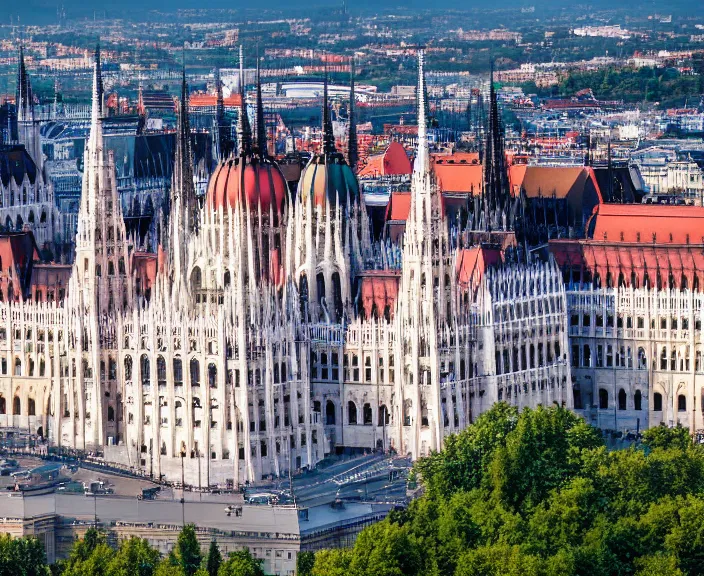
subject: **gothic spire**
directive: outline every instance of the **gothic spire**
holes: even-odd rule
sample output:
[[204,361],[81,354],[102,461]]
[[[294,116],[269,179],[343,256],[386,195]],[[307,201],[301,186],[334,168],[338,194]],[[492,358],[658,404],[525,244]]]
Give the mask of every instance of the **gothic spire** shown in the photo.
[[94,59],[94,67],[92,93],[91,133],[91,138],[94,132],[100,127],[103,114],[102,106],[103,94],[102,76],[100,58],[100,48],[97,44]]
[[348,163],[355,173],[358,161],[358,149],[355,114],[355,86],[354,82],[355,78],[355,70],[354,53],[350,60],[350,99],[348,125]]
[[427,134],[427,124],[425,94],[424,63],[424,51],[422,48],[418,50],[418,81],[417,96],[418,118],[418,141],[417,154],[414,166],[414,171],[423,174],[427,173],[429,169],[429,154]]
[[239,84],[241,101],[237,127],[238,137],[238,151],[240,156],[245,156],[250,155],[252,150],[251,129],[247,113],[247,109],[246,96],[244,84],[243,51],[242,45],[240,45],[240,67]]
[[325,71],[323,87],[323,107],[322,111],[323,127],[323,152],[326,156],[335,152],[335,144],[329,108],[328,95],[328,83],[327,60],[325,66]]
[[102,74],[100,54],[100,45],[99,40],[96,45],[95,52],[95,62],[97,73],[97,84],[94,88],[95,94],[97,94],[98,101],[99,105],[100,115],[102,118],[104,115],[104,90],[102,78]]
[[33,108],[33,98],[30,80],[26,68],[24,57],[23,44],[20,44],[18,59],[18,70],[16,96],[16,104],[18,120],[26,120],[31,113]]
[[258,59],[256,70],[256,123],[257,145],[259,153],[262,157],[268,156],[266,132],[266,128],[263,105],[261,85],[259,60]]

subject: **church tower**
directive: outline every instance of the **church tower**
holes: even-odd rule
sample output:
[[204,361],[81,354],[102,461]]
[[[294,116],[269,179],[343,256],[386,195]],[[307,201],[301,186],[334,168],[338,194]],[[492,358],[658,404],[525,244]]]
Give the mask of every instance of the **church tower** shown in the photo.
[[39,120],[35,118],[34,99],[29,76],[25,64],[23,47],[20,45],[18,72],[16,93],[17,127],[19,143],[24,145],[37,167],[38,172],[43,173],[43,156],[41,144]]
[[398,333],[403,369],[402,374],[403,420],[403,453],[411,452],[414,458],[442,448],[443,429],[440,402],[440,366],[438,332],[445,326],[447,313],[443,297],[451,268],[450,248],[446,220],[443,213],[442,197],[431,173],[425,110],[424,54],[421,49],[418,54],[419,77],[418,82],[418,146],[411,183],[411,204],[403,244],[403,268],[399,294]]
[[78,218],[75,260],[68,290],[67,321],[75,333],[73,343],[68,351],[76,368],[66,380],[67,388],[63,390],[62,401],[70,403],[65,412],[76,416],[74,422],[75,446],[86,449],[110,443],[109,437],[118,435],[114,414],[120,410],[117,380],[117,351],[120,345],[116,337],[123,313],[131,309],[133,296],[127,273],[130,269],[130,255],[116,183],[113,153],[105,154],[102,126],[102,86],[99,53],[96,49],[93,82],[91,128],[84,155],[84,168],[82,194]]

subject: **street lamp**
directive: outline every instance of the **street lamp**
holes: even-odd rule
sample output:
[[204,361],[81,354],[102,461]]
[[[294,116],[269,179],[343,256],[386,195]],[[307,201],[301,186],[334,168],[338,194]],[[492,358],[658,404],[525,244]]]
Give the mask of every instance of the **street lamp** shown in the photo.
[[184,460],[186,453],[186,449],[185,442],[182,442],[180,454],[181,458],[181,467],[182,491],[181,495],[182,517],[182,526],[185,527],[185,483],[184,476],[185,478],[184,469]]

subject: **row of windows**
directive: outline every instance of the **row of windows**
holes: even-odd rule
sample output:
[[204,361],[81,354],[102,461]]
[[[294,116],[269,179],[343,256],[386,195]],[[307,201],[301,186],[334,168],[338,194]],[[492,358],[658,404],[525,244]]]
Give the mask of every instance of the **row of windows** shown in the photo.
[[[601,327],[614,328],[614,317],[616,320],[616,328],[624,328],[624,318],[625,320],[625,329],[633,329],[633,317],[629,316],[606,314],[606,323],[604,323],[604,314],[595,314],[595,319],[594,326]],[[661,316],[659,320],[660,329],[665,330],[670,329],[675,330],[680,329],[685,330],[689,330],[689,318],[685,317],[669,317]],[[591,327],[592,323],[592,314],[587,314],[581,315],[572,313],[570,317],[570,326],[575,327],[580,326],[580,319],[582,327]],[[645,318],[640,316],[636,318],[636,329],[644,329],[645,325]],[[694,326],[696,331],[701,329],[701,319],[695,319]],[[655,329],[657,324],[655,317],[650,320],[650,328]]]

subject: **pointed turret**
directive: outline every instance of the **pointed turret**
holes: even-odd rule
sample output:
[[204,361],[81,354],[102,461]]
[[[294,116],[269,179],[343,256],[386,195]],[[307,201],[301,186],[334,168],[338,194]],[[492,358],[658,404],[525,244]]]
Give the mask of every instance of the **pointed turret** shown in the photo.
[[429,171],[429,156],[427,132],[426,104],[425,99],[424,60],[424,52],[421,48],[418,52],[418,82],[417,95],[418,101],[417,105],[418,109],[418,145],[416,159],[414,165],[414,172],[424,174]]
[[268,155],[266,133],[266,128],[263,105],[262,96],[259,61],[258,60],[256,71],[257,77],[256,81],[257,85],[256,90],[256,126],[257,142],[256,142],[259,154],[264,157]]
[[355,64],[353,55],[350,60],[350,99],[348,125],[348,148],[347,159],[350,166],[355,174],[358,161],[358,148],[356,127],[355,108]]
[[246,94],[244,84],[243,53],[242,45],[240,47],[240,66],[239,85],[241,100],[238,122],[237,132],[238,140],[238,155],[245,156],[251,155],[252,150],[251,131],[247,111]]
[[18,59],[18,70],[16,94],[16,105],[18,122],[33,120],[33,97],[30,80],[26,68],[24,57],[23,45],[20,44]]
[[185,276],[187,260],[186,246],[191,235],[197,232],[198,218],[198,207],[193,176],[191,137],[188,113],[189,101],[189,92],[184,66],[177,120],[177,129],[175,155],[171,196],[171,217],[168,249],[174,277],[173,287],[177,294],[180,287],[179,282],[185,282]]
[[97,86],[94,86],[94,92],[98,99],[100,116],[101,118],[105,116],[104,103],[104,88],[102,78],[102,74],[100,52],[100,43],[98,42],[95,49],[95,68],[97,71]]
[[336,151],[332,126],[329,109],[328,94],[328,82],[327,63],[325,69],[325,73],[323,86],[322,123],[323,136],[322,151],[325,156],[332,154]]

